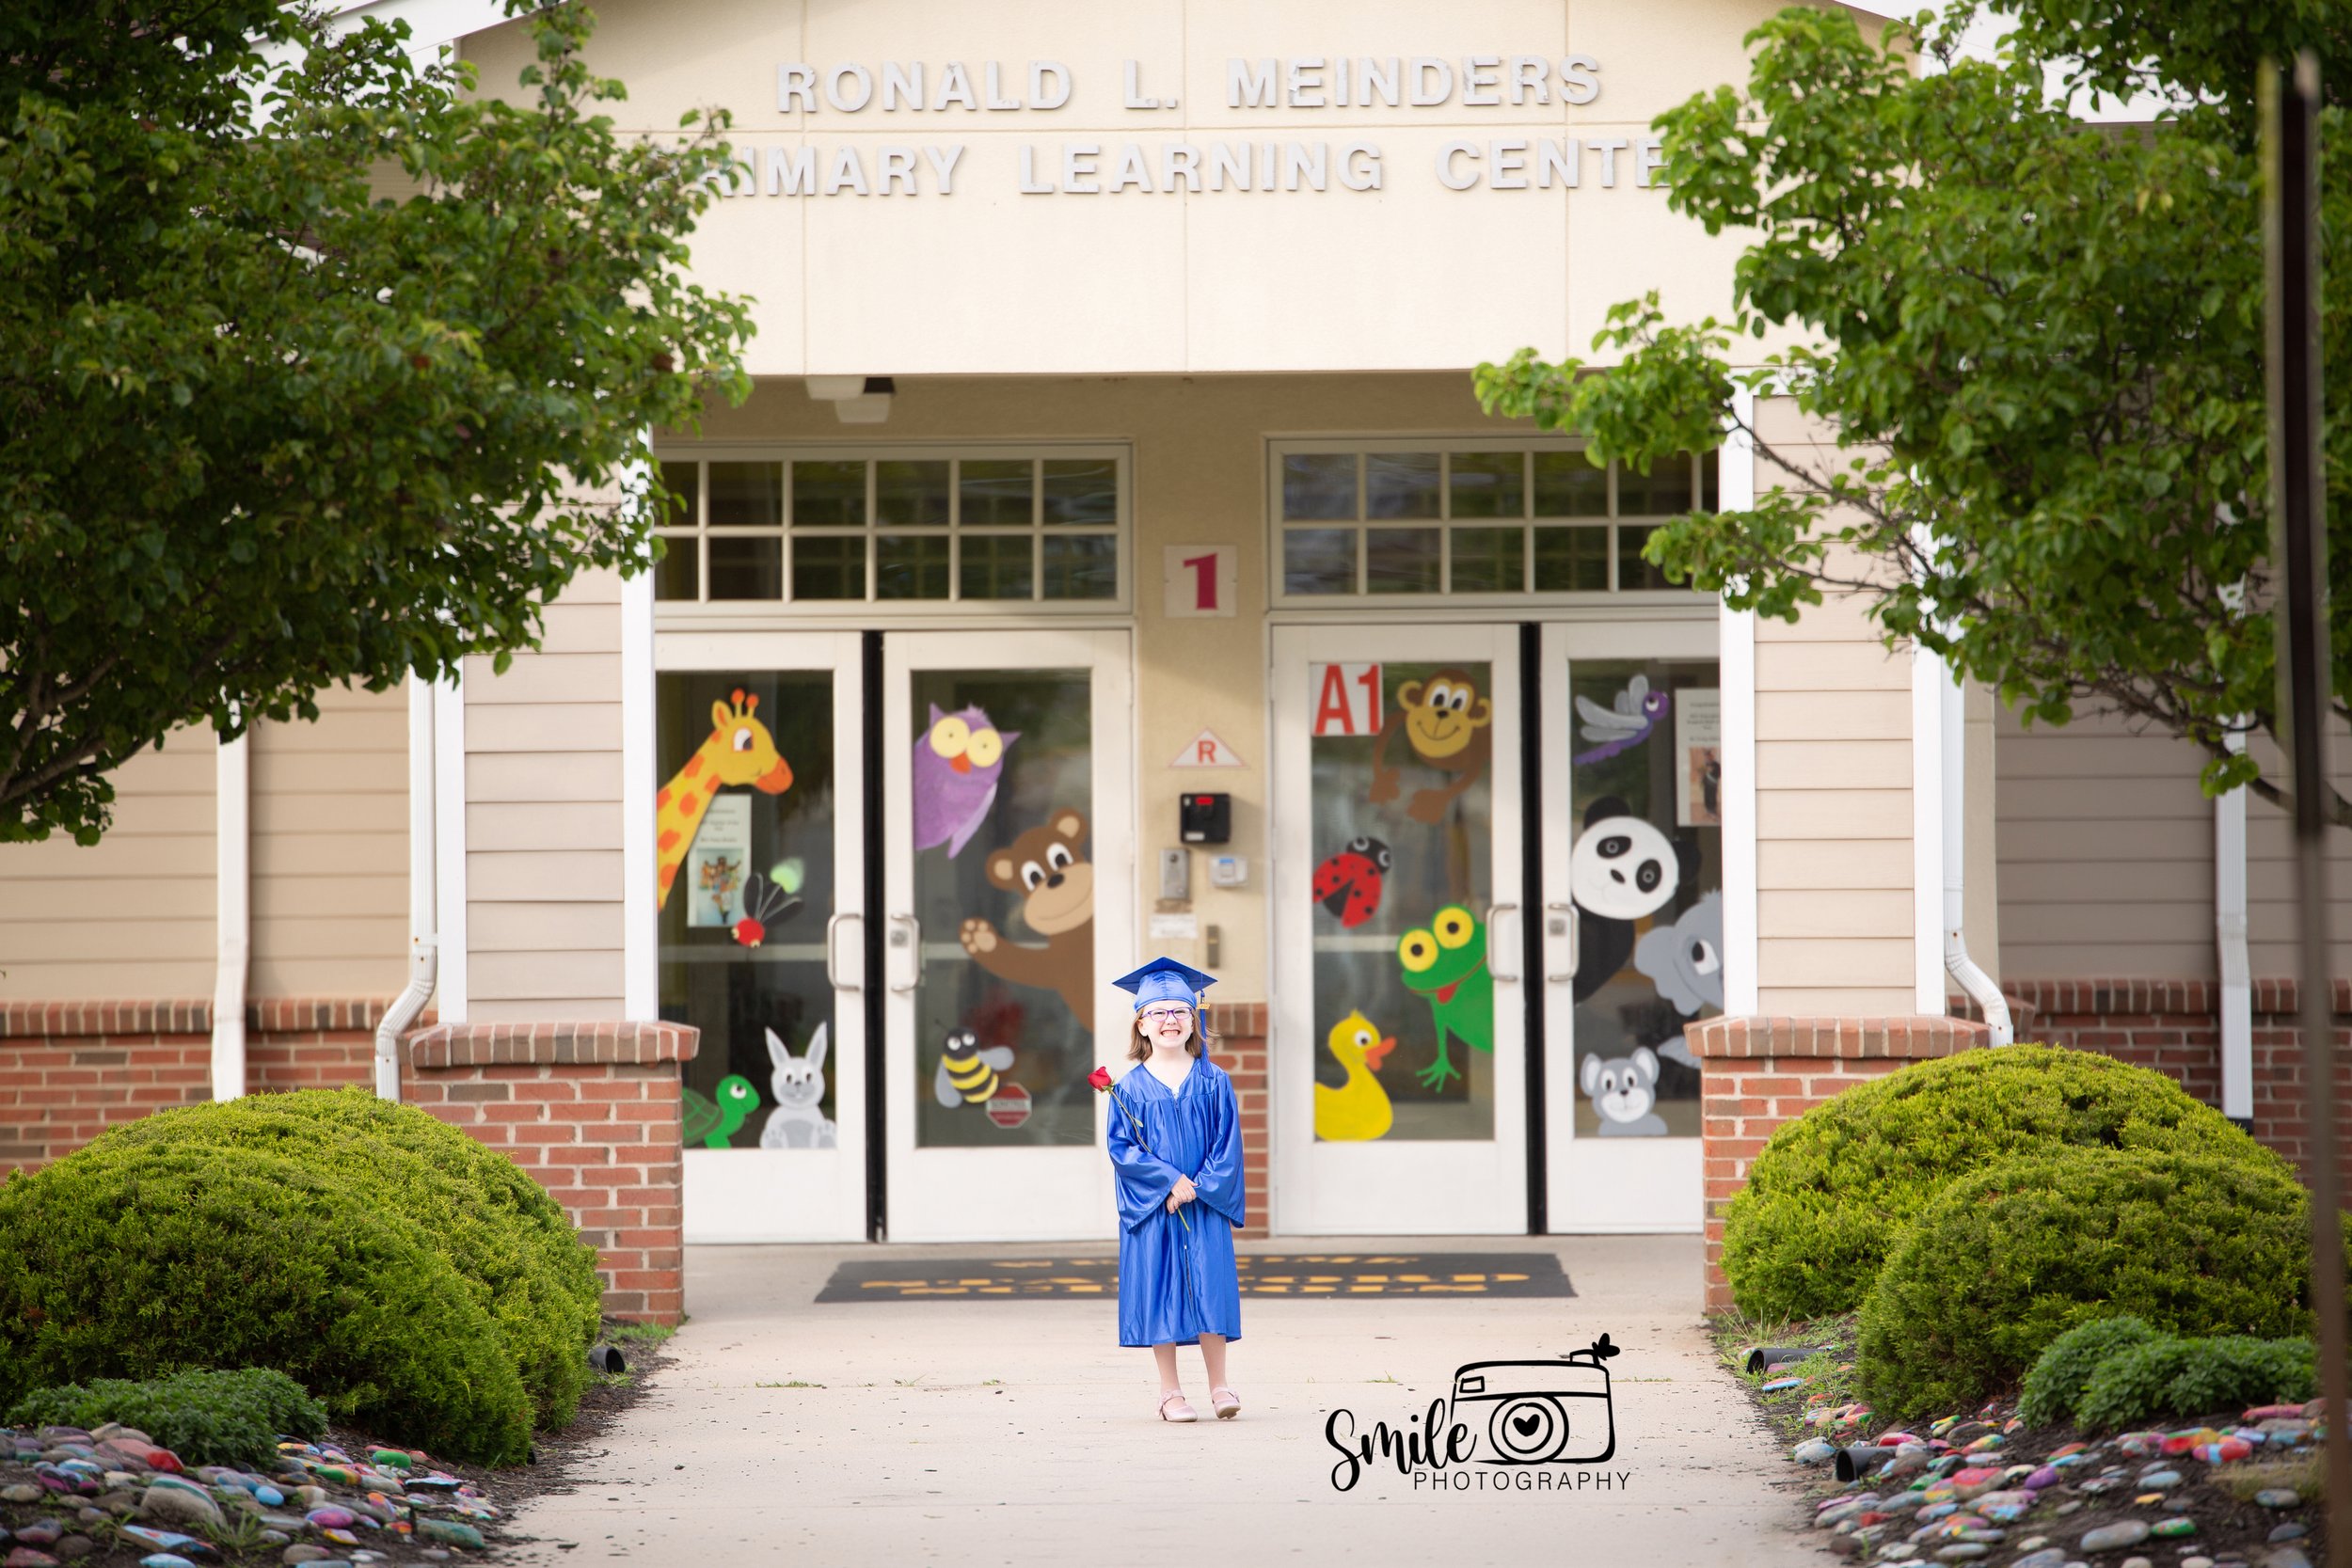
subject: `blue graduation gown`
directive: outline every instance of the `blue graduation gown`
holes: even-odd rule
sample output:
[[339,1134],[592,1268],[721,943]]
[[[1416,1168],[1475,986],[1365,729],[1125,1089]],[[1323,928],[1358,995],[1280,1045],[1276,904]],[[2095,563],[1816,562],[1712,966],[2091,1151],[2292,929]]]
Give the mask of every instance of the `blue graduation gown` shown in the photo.
[[[1232,1232],[1248,1220],[1237,1098],[1228,1075],[1206,1058],[1197,1058],[1173,1094],[1139,1063],[1113,1086],[1106,1137],[1120,1208],[1119,1324],[1120,1345],[1196,1344],[1202,1331],[1240,1338],[1239,1290]],[[1168,1213],[1165,1202],[1180,1173],[1191,1179],[1197,1198]]]

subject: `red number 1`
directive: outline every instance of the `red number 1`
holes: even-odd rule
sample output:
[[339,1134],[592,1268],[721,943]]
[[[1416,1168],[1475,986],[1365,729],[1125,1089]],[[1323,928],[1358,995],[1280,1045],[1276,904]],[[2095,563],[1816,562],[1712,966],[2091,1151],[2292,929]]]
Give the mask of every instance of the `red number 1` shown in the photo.
[[1381,666],[1375,664],[1366,668],[1358,677],[1358,682],[1365,690],[1365,710],[1370,718],[1363,734],[1376,734],[1380,732],[1384,716],[1381,699]]
[[1216,594],[1217,558],[1215,552],[1183,560],[1182,564],[1195,573],[1196,611],[1214,612],[1218,609]]

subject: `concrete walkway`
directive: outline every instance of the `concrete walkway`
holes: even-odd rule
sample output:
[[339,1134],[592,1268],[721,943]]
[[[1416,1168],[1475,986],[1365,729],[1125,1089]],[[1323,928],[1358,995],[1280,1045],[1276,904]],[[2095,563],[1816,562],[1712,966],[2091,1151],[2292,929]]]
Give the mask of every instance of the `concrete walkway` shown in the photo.
[[[1245,1251],[1350,1255],[1388,1250],[1552,1252],[1579,1292],[1574,1298],[1248,1296],[1228,1372],[1246,1407],[1236,1420],[1214,1420],[1197,1350],[1179,1351],[1184,1388],[1203,1418],[1190,1427],[1159,1422],[1151,1352],[1118,1347],[1111,1298],[813,1302],[838,1260],[1092,1257],[1106,1249],[1039,1245],[703,1247],[688,1252],[688,1324],[671,1343],[676,1357],[610,1442],[611,1454],[576,1493],[542,1497],[516,1516],[531,1564],[628,1560],[648,1564],[1121,1564],[1311,1562],[1472,1564],[1807,1565],[1827,1561],[1790,1529],[1793,1469],[1712,1358],[1699,1321],[1697,1237],[1358,1239],[1252,1242]],[[1478,1485],[1499,1467],[1470,1463],[1473,1490],[1417,1489],[1392,1467],[1367,1470],[1350,1492],[1335,1491],[1326,1424],[1335,1407],[1400,1431],[1449,1393],[1454,1366],[1474,1359],[1554,1358],[1607,1332],[1624,1353],[1611,1362],[1618,1448],[1579,1488],[1499,1492]],[[1535,1467],[1573,1482],[1576,1467],[1549,1465]]]

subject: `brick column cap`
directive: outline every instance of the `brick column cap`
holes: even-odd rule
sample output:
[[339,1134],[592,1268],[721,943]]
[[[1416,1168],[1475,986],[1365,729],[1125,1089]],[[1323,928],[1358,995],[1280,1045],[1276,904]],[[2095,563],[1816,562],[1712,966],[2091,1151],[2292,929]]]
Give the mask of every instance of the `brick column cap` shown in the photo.
[[1684,1037],[1693,1053],[1704,1060],[1782,1057],[1850,1059],[1924,1059],[1946,1056],[1990,1043],[1990,1031],[1984,1023],[1942,1016],[1915,1014],[1854,1017],[1828,1016],[1771,1016],[1720,1017],[1685,1026]]
[[648,1065],[693,1060],[699,1049],[699,1030],[691,1025],[662,1022],[579,1021],[575,1022],[498,1022],[439,1024],[406,1035],[410,1065],[421,1071],[479,1066],[548,1064],[574,1065]]

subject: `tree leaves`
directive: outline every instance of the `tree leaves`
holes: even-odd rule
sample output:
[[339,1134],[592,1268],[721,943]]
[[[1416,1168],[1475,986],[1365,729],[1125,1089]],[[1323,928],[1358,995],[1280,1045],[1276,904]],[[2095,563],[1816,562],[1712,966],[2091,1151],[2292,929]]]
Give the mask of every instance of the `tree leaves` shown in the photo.
[[[330,40],[268,0],[150,0],[96,8],[48,0],[0,14],[0,425],[9,432],[0,474],[0,839],[100,835],[106,824],[107,772],[181,722],[204,721],[230,736],[262,718],[315,717],[315,691],[345,680],[374,689],[536,644],[542,607],[584,567],[643,570],[651,516],[669,500],[655,469],[627,500],[646,428],[693,428],[707,394],[745,395],[746,305],[693,283],[686,242],[727,158],[723,114],[679,139],[623,141],[596,105],[622,95],[580,61],[591,21],[578,7],[534,12],[536,93],[524,107],[474,93],[471,67],[419,67],[382,23]],[[301,65],[271,81],[254,41],[306,44]],[[370,177],[394,167],[422,194],[378,201]]]
[[[2160,29],[2121,0],[2026,0],[2004,63],[1961,60],[1928,16],[1870,43],[1845,9],[1788,10],[1758,26],[1747,87],[1702,93],[1661,116],[1672,208],[1709,229],[1743,229],[1730,320],[1669,324],[1653,295],[1614,307],[1592,346],[1615,361],[1546,363],[1527,352],[1476,373],[1486,406],[1585,436],[1597,457],[1633,459],[1724,440],[1733,388],[1788,396],[1846,451],[1757,438],[1757,499],[1746,510],[1678,518],[1651,534],[1645,556],[1737,607],[1788,618],[1833,591],[1859,594],[1890,640],[1915,637],[2035,721],[2102,709],[2188,737],[2209,752],[2204,786],[2284,795],[2227,737],[2275,724],[2259,171],[2245,127],[2253,83],[2240,31],[2345,53],[2341,7],[2167,7]],[[2112,87],[2147,61],[2139,78],[2204,91],[2145,133],[2084,125],[2048,99],[2042,70],[2074,50],[2080,81]],[[2352,545],[2330,549],[2338,712],[2352,690]],[[2328,427],[2330,515],[2352,517],[2352,420]],[[2324,232],[2352,226],[2352,160],[2325,162]],[[2352,309],[2335,290],[2322,324],[2330,362],[2352,363]],[[2352,118],[2337,106],[2323,113],[2322,141],[2343,141]],[[1771,332],[1800,346],[1760,356],[1743,345]],[[1907,52],[1924,48],[1948,69],[1915,74]]]

